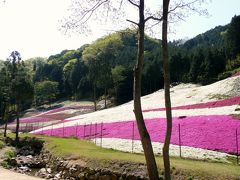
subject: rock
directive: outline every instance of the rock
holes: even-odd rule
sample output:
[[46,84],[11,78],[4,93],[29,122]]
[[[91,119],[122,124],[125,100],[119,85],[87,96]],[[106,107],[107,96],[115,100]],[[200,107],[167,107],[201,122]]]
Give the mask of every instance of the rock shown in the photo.
[[126,180],[137,180],[138,178],[136,176],[132,175],[127,175],[126,178]]
[[99,180],[111,180],[111,176],[109,175],[101,175],[100,177],[99,175]]
[[74,173],[78,170],[76,168],[72,167],[70,168],[69,169],[70,173]]
[[49,176],[50,173],[48,172],[46,168],[42,168],[34,175],[41,177],[41,178],[45,178]]
[[44,178],[49,179],[50,179],[54,177],[52,174],[49,174]]
[[117,175],[113,174],[111,176],[111,180],[118,180],[118,179]]
[[15,158],[11,158],[9,161],[9,165],[14,166],[18,165],[17,164],[17,162]]
[[86,178],[89,180],[96,180],[99,179],[95,177],[95,175],[91,175]]
[[26,154],[26,156],[22,155],[19,155],[15,158],[11,158],[11,164],[16,164],[18,168],[16,170],[21,173],[25,173],[29,172],[30,168],[42,168],[34,175],[42,178],[55,180],[64,179],[69,180],[74,179],[87,180],[85,179],[94,180],[116,180],[120,179],[125,180],[129,180],[146,179],[146,165],[139,163],[131,163],[112,161],[106,166],[104,168],[100,166],[97,168],[91,168],[83,164],[85,163],[73,164],[76,162],[69,160],[71,161],[61,158],[55,156],[45,152],[45,151],[38,155],[31,153],[36,151],[30,148],[32,147],[25,144],[19,151],[22,154]]
[[20,170],[24,173],[24,172],[28,172],[31,171],[29,167],[23,166],[19,167]]
[[94,175],[95,179],[99,179],[100,173],[98,172]]
[[95,170],[91,168],[88,169],[88,174],[92,175],[95,174]]
[[47,168],[46,171],[47,173],[51,174],[52,173],[51,168]]
[[60,179],[61,178],[61,174],[59,173],[55,175],[54,178],[55,179]]
[[39,171],[39,173],[46,173],[46,169],[45,168],[41,168]]
[[31,155],[27,155],[26,158],[31,159],[33,159],[33,156]]
[[82,180],[86,179],[85,178],[85,174],[86,173],[82,172],[78,174],[78,178]]

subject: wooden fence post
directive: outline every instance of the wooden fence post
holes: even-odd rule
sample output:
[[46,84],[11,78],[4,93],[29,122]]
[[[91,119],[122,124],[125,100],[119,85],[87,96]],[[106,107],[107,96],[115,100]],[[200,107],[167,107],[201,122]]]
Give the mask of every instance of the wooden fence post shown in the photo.
[[78,136],[77,135],[78,127],[78,123],[76,123],[76,139]]
[[100,141],[100,145],[102,148],[102,142],[103,130],[103,121],[101,124],[101,128]]
[[178,124],[178,128],[179,138],[179,147],[180,155],[180,159],[182,157],[181,144],[181,129],[180,124]]
[[63,123],[63,127],[62,132],[64,134],[62,134],[64,138],[65,133],[64,135],[65,131],[64,133],[64,121]]
[[132,154],[134,151],[134,122],[133,120],[132,129]]
[[53,130],[53,122],[51,125],[51,131],[50,136],[54,135],[53,134],[52,132]]
[[92,131],[92,122],[90,125],[90,131],[89,138],[91,141]]
[[239,149],[238,144],[238,129],[236,129],[236,146],[237,150],[236,154],[237,158],[237,166],[239,163],[239,159],[238,150],[239,152],[238,147]]
[[95,123],[95,144],[97,144],[97,123]]
[[43,134],[43,122],[42,124],[42,136]]
[[85,139],[85,129],[86,123],[84,124],[83,135],[83,139]]

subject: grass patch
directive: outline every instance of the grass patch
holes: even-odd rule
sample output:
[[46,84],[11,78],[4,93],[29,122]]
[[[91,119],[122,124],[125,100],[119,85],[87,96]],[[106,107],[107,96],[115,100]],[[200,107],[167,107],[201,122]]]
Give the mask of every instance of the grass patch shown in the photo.
[[5,144],[1,139],[0,141],[0,149],[2,149],[5,145]]
[[11,167],[10,162],[11,164],[11,159],[15,157],[16,157],[16,153],[14,149],[8,149],[4,154],[4,161],[1,162],[1,165],[5,168],[10,169]]
[[213,99],[222,100],[230,98],[230,96],[229,95],[217,94],[210,94],[209,97],[209,99]]
[[240,120],[240,114],[232,114],[231,116],[236,119]]
[[[60,138],[44,136],[36,136],[45,141],[45,148],[57,156],[63,157],[69,159],[85,158],[99,162],[99,163],[114,160],[119,161],[123,161],[140,163],[144,163],[146,158],[141,154],[135,154],[127,153],[110,149],[101,148],[90,142],[80,140],[72,138]],[[200,177],[204,179],[229,179],[235,178],[240,176],[240,166],[230,164],[202,161],[199,160],[183,159],[172,157],[171,160],[171,166],[174,167],[174,172],[187,172],[187,174],[190,174],[189,179],[196,177]],[[160,172],[162,171],[163,167],[162,157],[157,155],[156,160],[159,168],[161,169]],[[31,135],[21,134],[21,136],[35,136]]]

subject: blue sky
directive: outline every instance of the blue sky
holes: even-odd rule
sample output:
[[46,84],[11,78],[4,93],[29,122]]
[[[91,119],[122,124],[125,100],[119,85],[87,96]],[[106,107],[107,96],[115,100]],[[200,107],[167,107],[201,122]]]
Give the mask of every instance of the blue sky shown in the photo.
[[176,35],[173,35],[174,38],[181,38],[188,37],[190,38],[195,36],[219,25],[224,25],[229,23],[234,15],[240,15],[240,0],[212,0],[212,2],[204,5],[208,11],[210,16],[209,17],[205,17],[199,16],[195,14],[189,17],[186,21],[187,22],[181,22],[178,26]]
[[[91,35],[87,36],[79,34],[75,34],[70,37],[62,34],[59,30],[60,24],[59,20],[68,14],[67,9],[71,3],[71,0],[6,0],[5,4],[2,0],[0,0],[0,59],[6,59],[12,50],[18,50],[22,55],[23,59],[39,56],[46,57],[50,55],[58,53],[65,49],[75,49],[86,43],[90,43],[100,37],[109,33],[108,29],[118,30],[129,25],[120,26],[112,25],[111,23],[106,26],[100,26],[93,22],[92,25],[96,29]],[[174,24],[173,32],[169,34],[169,40],[190,38],[195,36],[219,25],[224,25],[230,22],[232,17],[235,15],[240,15],[240,0],[212,0],[212,2],[204,5],[203,7],[207,8],[210,15],[208,18],[194,14],[189,17],[184,21]],[[156,7],[157,0],[150,0],[156,2],[150,5]]]

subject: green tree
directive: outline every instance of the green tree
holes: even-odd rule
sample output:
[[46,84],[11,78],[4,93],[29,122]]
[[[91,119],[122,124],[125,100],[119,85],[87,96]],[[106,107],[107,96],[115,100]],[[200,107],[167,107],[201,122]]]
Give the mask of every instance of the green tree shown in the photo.
[[46,103],[50,103],[55,100],[59,92],[58,86],[59,86],[58,82],[50,81],[48,80],[44,80],[46,81],[37,82],[34,87],[34,95],[35,103],[36,105],[40,105]]
[[99,63],[95,58],[94,56],[93,58],[88,60],[87,62],[88,70],[89,70],[88,72],[88,76],[90,83],[91,81],[93,92],[93,97],[95,112],[97,109],[97,97],[96,99],[97,93],[96,95],[97,91],[97,86],[99,79],[100,75],[99,66],[98,62]]
[[111,69],[113,84],[114,89],[115,93],[116,101],[118,100],[118,91],[119,87],[123,82],[126,78],[125,73],[124,75],[126,68],[125,70],[124,66],[120,65],[119,65],[115,66],[115,67]]
[[7,134],[6,133],[7,129],[9,109],[10,103],[10,93],[9,95],[10,89],[10,79],[9,74],[5,66],[4,68],[0,69],[0,115],[2,120],[5,124],[4,131],[4,136],[5,138]]
[[195,51],[192,57],[192,59],[189,75],[190,81],[195,82],[195,83],[198,82],[199,78],[199,77],[203,71],[203,65],[202,65],[204,61],[205,57],[204,55],[204,51],[201,47],[200,49]]
[[190,63],[188,58],[182,53],[179,52],[171,56],[170,61],[170,68],[171,82],[186,82],[188,77],[188,73],[190,69]]
[[107,94],[108,90],[112,85],[112,76],[110,64],[108,60],[109,60],[105,52],[99,52],[97,56],[97,60],[99,64],[99,68],[98,66],[100,72],[97,74],[99,74],[97,82],[97,86],[100,88],[104,89],[105,108],[107,108],[106,99],[107,101]]
[[33,85],[31,81],[31,77],[27,72],[26,67],[25,69],[24,63],[21,59],[20,53],[17,51],[13,51],[7,60],[6,66],[7,66],[10,76],[10,81],[11,95],[13,99],[13,104],[15,105],[16,109],[16,121],[17,119],[16,126],[16,135],[15,140],[17,144],[19,141],[19,126],[20,124],[19,119],[22,106],[25,102],[26,101],[31,101],[33,98]]
[[73,94],[76,100],[77,85],[75,86],[73,86],[73,84],[71,82],[70,76],[71,72],[73,69],[78,60],[76,59],[72,59],[68,61],[69,62],[65,64],[63,68],[63,79],[64,91],[69,94],[66,94],[70,96]]
[[81,82],[83,82],[86,77],[87,72],[87,68],[85,64],[82,61],[78,60],[77,61],[71,70],[69,76],[69,83],[72,89],[73,89],[74,97],[75,95],[75,100],[77,100],[80,96],[84,90],[85,89],[80,89],[78,88],[82,85]]
[[234,16],[231,21],[231,22],[227,31],[227,40],[229,44],[228,44],[230,48],[230,52],[231,58],[235,58],[238,53],[240,53],[240,16]]

